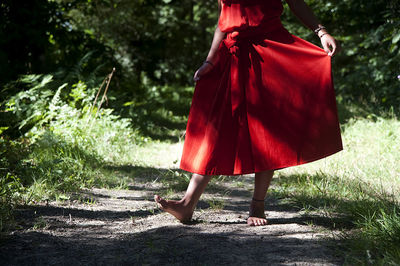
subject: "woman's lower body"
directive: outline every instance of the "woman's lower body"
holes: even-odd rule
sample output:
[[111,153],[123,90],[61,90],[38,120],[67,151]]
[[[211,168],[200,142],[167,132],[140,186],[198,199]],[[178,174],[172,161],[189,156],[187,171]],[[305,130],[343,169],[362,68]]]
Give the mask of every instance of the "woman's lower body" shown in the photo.
[[[320,48],[288,33],[282,26],[268,33],[258,29],[229,33],[219,48],[219,60],[212,70],[197,82],[189,115],[183,152],[180,165],[181,169],[194,173],[185,197],[193,198],[184,214],[180,214],[174,210],[173,205],[180,206],[180,201],[165,201],[157,196],[156,200],[165,210],[170,212],[181,221],[191,217],[194,208],[191,204],[196,203],[212,175],[235,175],[255,173],[255,192],[250,209],[250,217],[264,218],[264,211],[260,212],[259,207],[264,205],[263,200],[274,170],[302,164],[323,158],[342,150],[342,144],[337,113],[335,94],[331,74],[331,58]],[[265,222],[255,218],[256,224]],[[248,223],[253,225],[253,219],[249,219]]]

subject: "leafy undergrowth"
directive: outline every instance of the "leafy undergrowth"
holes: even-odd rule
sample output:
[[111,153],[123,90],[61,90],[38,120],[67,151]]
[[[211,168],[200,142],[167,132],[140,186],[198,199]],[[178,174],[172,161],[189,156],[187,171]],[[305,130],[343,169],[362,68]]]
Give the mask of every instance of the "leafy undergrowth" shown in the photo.
[[150,139],[141,136],[133,126],[130,120],[114,114],[113,110],[101,108],[99,101],[94,102],[96,90],[87,88],[85,84],[80,82],[71,86],[64,84],[54,89],[51,76],[40,76],[31,75],[22,78],[18,86],[25,86],[19,93],[0,104],[2,120],[8,123],[0,129],[1,136],[0,141],[0,172],[1,176],[0,201],[0,231],[7,230],[12,223],[12,208],[18,204],[28,204],[48,200],[67,199],[69,192],[92,186],[111,187],[124,187],[130,181],[129,177],[113,170],[109,165],[121,164],[134,161],[130,154]]

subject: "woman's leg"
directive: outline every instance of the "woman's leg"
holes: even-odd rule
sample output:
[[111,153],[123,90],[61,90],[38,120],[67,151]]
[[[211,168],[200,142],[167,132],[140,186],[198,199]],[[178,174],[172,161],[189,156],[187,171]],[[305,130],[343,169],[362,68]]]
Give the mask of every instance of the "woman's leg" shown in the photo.
[[201,195],[204,191],[207,185],[211,179],[211,176],[206,176],[197,174],[193,174],[184,197],[180,201],[168,200],[163,200],[160,196],[156,195],[154,197],[155,201],[159,204],[160,208],[176,217],[179,221],[184,222],[191,220],[195,207]]
[[254,187],[253,198],[250,205],[249,217],[246,224],[253,226],[266,225],[268,220],[265,219],[264,208],[264,199],[265,197],[274,173],[273,169],[266,171],[255,173],[255,178]]

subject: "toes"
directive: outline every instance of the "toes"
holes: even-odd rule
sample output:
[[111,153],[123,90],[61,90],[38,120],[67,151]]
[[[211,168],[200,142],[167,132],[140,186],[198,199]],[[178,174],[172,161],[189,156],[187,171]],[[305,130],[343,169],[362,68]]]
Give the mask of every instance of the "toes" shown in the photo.
[[158,195],[154,195],[154,199],[156,203],[161,203],[159,202],[163,199]]
[[261,226],[266,225],[266,220],[264,219],[259,219],[257,220],[258,224],[257,225]]
[[247,221],[247,224],[250,226],[263,226],[267,224],[267,220],[262,218],[254,217],[249,217]]
[[247,221],[247,224],[250,226],[256,226],[257,225],[257,221],[252,217],[249,217]]
[[157,195],[155,195],[154,198],[155,201],[161,209],[163,209],[166,202],[166,201],[159,196]]

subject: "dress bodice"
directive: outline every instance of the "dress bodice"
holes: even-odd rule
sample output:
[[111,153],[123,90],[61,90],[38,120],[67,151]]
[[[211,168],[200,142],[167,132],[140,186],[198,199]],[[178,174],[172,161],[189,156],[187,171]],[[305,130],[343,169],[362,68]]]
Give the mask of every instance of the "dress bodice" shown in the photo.
[[282,14],[283,8],[281,0],[221,0],[221,12],[218,24],[219,27],[222,32],[226,32],[239,31],[245,29],[249,27],[256,27],[275,19],[279,18]]

